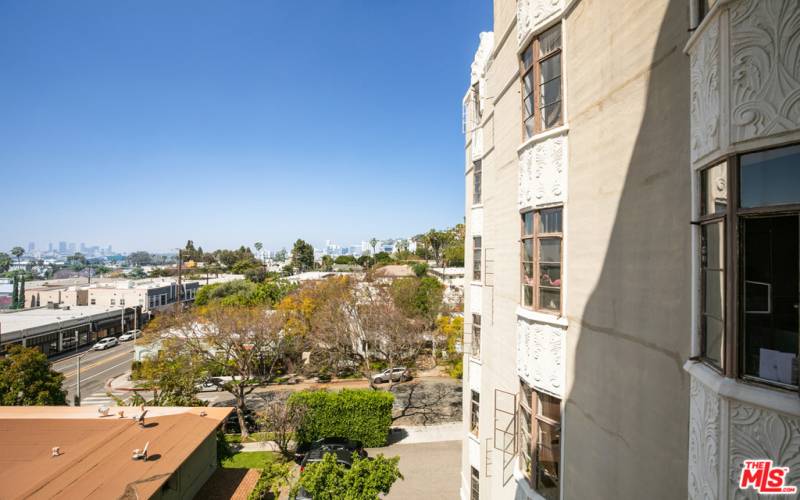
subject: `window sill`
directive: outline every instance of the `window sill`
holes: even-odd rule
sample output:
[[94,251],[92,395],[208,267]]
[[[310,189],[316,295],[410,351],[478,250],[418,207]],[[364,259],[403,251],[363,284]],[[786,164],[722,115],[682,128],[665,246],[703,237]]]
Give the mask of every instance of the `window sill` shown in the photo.
[[473,356],[470,354],[468,357],[470,363],[472,363],[477,365],[482,366],[482,360]]
[[737,380],[725,377],[702,362],[689,360],[684,365],[684,369],[693,377],[721,397],[732,399],[779,412],[795,416],[800,416],[800,399],[797,394],[780,389],[773,389],[753,385]]
[[570,325],[566,316],[560,316],[541,312],[528,309],[521,306],[517,306],[516,315],[531,321],[548,324],[565,328],[566,328]]
[[482,282],[479,280],[471,280],[470,283],[471,286],[482,286]]
[[520,153],[534,144],[538,143],[555,136],[568,134],[569,127],[566,123],[557,127],[535,134],[523,142],[517,149],[517,153]]
[[479,202],[471,205],[471,209],[482,209],[484,206],[483,202]]

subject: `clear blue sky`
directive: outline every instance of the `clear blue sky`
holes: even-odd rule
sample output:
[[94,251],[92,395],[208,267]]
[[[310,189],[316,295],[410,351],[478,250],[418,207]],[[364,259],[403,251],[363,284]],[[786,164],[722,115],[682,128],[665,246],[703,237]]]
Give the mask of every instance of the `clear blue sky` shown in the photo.
[[208,249],[263,242],[267,248],[280,248],[300,237],[319,245],[325,238],[352,244],[365,238],[410,235],[435,227],[450,226],[463,220],[463,137],[460,130],[461,105],[479,32],[492,29],[491,0],[318,0],[310,2],[249,0],[203,1],[42,1],[6,0],[0,2],[0,206],[0,252],[32,240],[40,246],[61,240],[112,245],[122,250],[164,250],[183,245],[188,238]]

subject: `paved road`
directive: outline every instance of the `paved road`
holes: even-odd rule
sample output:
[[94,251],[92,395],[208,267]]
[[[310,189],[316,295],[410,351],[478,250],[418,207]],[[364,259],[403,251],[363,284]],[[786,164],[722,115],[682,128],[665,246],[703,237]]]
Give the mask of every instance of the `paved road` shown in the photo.
[[455,500],[459,499],[461,455],[461,441],[447,441],[442,442],[411,444],[397,444],[381,448],[368,449],[370,457],[381,453],[387,457],[400,456],[399,468],[405,479],[396,482],[392,487],[389,494],[384,497],[388,500],[399,499],[407,500],[418,499],[432,499]]
[[[130,369],[133,356],[133,343],[121,343],[123,344],[101,351],[86,351],[81,360],[81,388],[82,404],[89,405],[113,404],[114,400],[106,395],[105,382],[110,378],[121,375]],[[64,388],[68,390],[68,401],[71,405],[76,391],[77,375],[76,359],[74,356],[69,358],[59,360],[53,363],[53,368],[65,375]]]

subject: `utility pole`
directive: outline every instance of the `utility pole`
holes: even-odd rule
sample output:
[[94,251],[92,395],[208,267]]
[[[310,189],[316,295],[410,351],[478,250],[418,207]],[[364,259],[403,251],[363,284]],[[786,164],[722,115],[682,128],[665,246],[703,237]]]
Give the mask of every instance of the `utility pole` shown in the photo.
[[180,248],[178,251],[178,281],[176,293],[176,312],[180,312],[182,304],[182,251]]

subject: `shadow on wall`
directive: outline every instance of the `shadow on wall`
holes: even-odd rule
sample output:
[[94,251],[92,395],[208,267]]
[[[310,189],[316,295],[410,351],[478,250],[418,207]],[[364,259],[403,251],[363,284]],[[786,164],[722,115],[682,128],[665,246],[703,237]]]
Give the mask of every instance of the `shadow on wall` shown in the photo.
[[[637,81],[632,70],[630,79],[614,90],[602,77],[610,68],[598,69],[599,77],[588,83],[601,101],[571,122],[568,221],[569,298],[568,369],[567,393],[563,416],[564,439],[563,486],[564,499],[674,499],[687,497],[689,380],[682,367],[690,352],[690,283],[689,58],[682,52],[688,37],[689,2],[685,0],[662,2],[583,1],[569,14],[593,20],[593,31],[639,31],[638,40],[656,39],[648,71]],[[588,147],[598,129],[584,123],[593,120],[595,125],[635,121],[636,107],[642,97],[644,108],[635,136],[606,129],[608,154],[591,154]],[[634,9],[637,21],[652,12],[664,13],[657,35],[638,25],[621,23]],[[619,59],[637,50],[617,40]],[[632,151],[629,159],[619,156],[619,151]],[[625,67],[624,63],[615,61],[610,67]],[[594,196],[574,196],[578,190]],[[635,86],[645,84],[644,96]],[[603,262],[598,274],[596,262]]]

